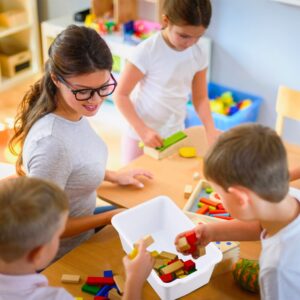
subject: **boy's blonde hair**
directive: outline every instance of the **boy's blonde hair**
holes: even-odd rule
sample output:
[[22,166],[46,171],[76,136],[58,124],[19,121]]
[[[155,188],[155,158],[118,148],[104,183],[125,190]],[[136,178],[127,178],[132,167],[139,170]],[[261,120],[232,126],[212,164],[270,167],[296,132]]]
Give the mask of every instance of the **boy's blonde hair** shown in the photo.
[[285,197],[288,192],[289,186],[289,176],[286,151],[280,138],[275,131],[270,128],[257,124],[244,124],[236,127],[222,134],[213,147],[208,153],[205,158],[204,167],[204,174],[206,178],[219,185],[225,190],[232,186],[242,186],[249,189],[265,200],[272,202],[279,202]]
[[62,214],[68,210],[68,201],[66,195],[59,187],[49,182],[36,178],[20,177],[18,178],[8,179],[0,181],[0,258],[6,262],[10,262],[16,260],[35,248],[49,242],[52,238],[54,234],[61,224],[61,220]]

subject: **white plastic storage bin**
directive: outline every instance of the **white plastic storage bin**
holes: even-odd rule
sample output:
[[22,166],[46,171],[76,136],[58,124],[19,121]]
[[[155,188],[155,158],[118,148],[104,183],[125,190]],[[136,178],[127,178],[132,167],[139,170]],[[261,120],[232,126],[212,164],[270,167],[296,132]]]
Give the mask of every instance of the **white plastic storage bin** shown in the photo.
[[[151,234],[155,241],[148,249],[151,251],[155,250],[159,251],[165,251],[177,253],[174,243],[176,235],[183,231],[189,230],[194,228],[194,224],[174,203],[171,199],[165,196],[159,196],[133,208],[116,215],[112,219],[112,224],[119,234],[123,249],[128,253],[132,250],[134,243],[146,235]],[[179,258],[186,260],[191,259],[195,262],[197,271],[184,278],[168,283],[164,283],[153,270],[148,278],[148,281],[160,298],[165,300],[176,299],[183,296],[208,283],[214,268],[216,264],[222,260],[222,252],[211,242],[206,248],[206,254],[196,260],[189,256],[184,256],[178,253]]]

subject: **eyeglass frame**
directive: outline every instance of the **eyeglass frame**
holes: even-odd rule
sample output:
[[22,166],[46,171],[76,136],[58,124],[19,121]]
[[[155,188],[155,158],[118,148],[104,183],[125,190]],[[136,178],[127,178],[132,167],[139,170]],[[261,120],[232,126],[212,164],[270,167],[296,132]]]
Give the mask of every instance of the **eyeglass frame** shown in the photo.
[[[96,92],[100,97],[106,97],[112,94],[115,90],[117,86],[117,82],[112,73],[110,73],[110,76],[113,81],[113,83],[105,84],[98,88],[91,88],[73,89],[71,86],[62,76],[58,75],[56,76],[58,80],[62,83],[72,92],[75,97],[76,100],[79,101],[86,101],[92,98]],[[90,96],[86,99],[77,99],[77,93],[84,91],[90,91]],[[106,94],[104,95],[100,94],[100,90],[108,86],[114,86],[113,90],[108,94]]]

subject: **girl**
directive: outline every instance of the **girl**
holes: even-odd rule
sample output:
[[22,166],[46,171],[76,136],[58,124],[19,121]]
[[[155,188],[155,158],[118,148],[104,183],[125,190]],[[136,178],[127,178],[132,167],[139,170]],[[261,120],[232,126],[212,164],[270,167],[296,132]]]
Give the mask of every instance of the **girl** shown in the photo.
[[142,183],[135,177],[141,175],[151,179],[151,174],[141,170],[135,170],[125,173],[105,171],[107,158],[107,148],[103,141],[91,128],[86,118],[95,115],[106,96],[112,94],[116,86],[116,82],[111,73],[112,63],[112,56],[108,47],[101,37],[93,29],[71,25],[57,37],[49,49],[49,58],[45,67],[45,75],[31,89],[25,96],[20,106],[15,125],[15,134],[11,142],[11,147],[19,142],[21,149],[16,166],[18,174],[23,175],[22,165],[27,175],[47,179],[56,183],[66,192],[70,202],[70,213],[57,258],[89,238],[96,228],[110,223],[112,216],[121,211],[110,206],[102,209],[102,213],[93,215],[96,203],[96,190],[103,180],[123,185],[132,184],[142,188]]
[[[114,98],[119,109],[130,125],[122,140],[122,160],[125,164],[143,153],[138,146],[138,142],[141,138],[145,145],[152,147],[158,147],[162,145],[162,139],[167,137],[184,128],[184,121],[186,113],[186,103],[191,89],[194,106],[206,129],[208,141],[212,144],[217,134],[210,111],[207,92],[206,73],[208,60],[199,40],[204,33],[209,24],[211,16],[211,5],[209,0],[165,0],[163,8],[164,13],[163,20],[164,29],[138,45],[132,55],[128,58],[128,62],[122,75]],[[136,86],[135,93],[131,94]]]

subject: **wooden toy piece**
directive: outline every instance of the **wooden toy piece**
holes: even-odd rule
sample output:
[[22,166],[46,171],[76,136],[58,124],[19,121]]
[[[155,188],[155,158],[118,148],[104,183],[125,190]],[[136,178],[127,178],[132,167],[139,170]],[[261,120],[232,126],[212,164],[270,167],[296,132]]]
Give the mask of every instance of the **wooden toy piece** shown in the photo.
[[109,300],[107,297],[103,296],[96,296],[95,295],[94,300]]
[[193,189],[192,185],[185,185],[184,192],[184,197],[185,199],[189,198],[192,193]]
[[84,292],[95,295],[100,291],[100,287],[92,285],[84,284],[81,289]]
[[159,252],[155,250],[153,251],[150,252],[150,253],[152,257],[157,258],[155,257],[159,256]]
[[118,294],[117,290],[115,289],[111,289],[108,294],[108,299],[113,300],[121,300],[122,298],[122,296]]
[[87,284],[90,285],[102,285],[100,286],[107,285],[114,285],[115,283],[113,278],[109,277],[88,277],[86,281]]
[[114,275],[112,270],[105,270],[103,273],[104,277],[113,277]]
[[155,261],[153,268],[156,270],[159,270],[161,267],[166,265],[165,261],[164,259],[160,259],[156,258]]
[[210,187],[207,187],[205,190],[205,191],[207,194],[211,194],[213,191],[214,190]]
[[187,241],[186,237],[183,237],[179,239],[178,242],[177,247],[178,245],[179,250],[183,252],[189,250],[191,248],[188,242]]
[[198,180],[200,177],[200,173],[198,172],[194,172],[193,174],[193,178],[194,180]]
[[83,298],[81,297],[75,297],[74,300],[83,300]]
[[206,250],[205,247],[198,246],[198,252],[199,256],[202,256],[206,254]]
[[166,251],[162,251],[159,255],[159,258],[163,258],[171,260],[177,259],[178,258],[177,255]]
[[188,137],[187,136],[184,132],[180,131],[167,138],[163,140],[163,146],[157,149],[145,146],[144,149],[144,154],[148,155],[153,158],[159,160],[169,156],[175,153],[176,153],[179,148],[183,147],[186,141],[184,140]]
[[185,158],[191,158],[196,157],[197,153],[196,148],[194,147],[181,147],[179,150],[179,155]]
[[125,281],[123,277],[120,275],[116,275],[114,276],[113,277],[114,281],[120,294],[122,295],[124,292]]
[[79,275],[63,274],[61,278],[61,282],[66,283],[79,283],[81,278],[80,275]]
[[137,247],[134,247],[130,253],[128,255],[129,259],[131,259],[131,260],[135,258],[138,253],[138,251]]
[[204,214],[209,211],[209,206],[204,204],[203,206],[199,208],[196,212],[198,214]]
[[200,198],[200,202],[204,203],[210,206],[217,207],[218,203],[219,202],[215,202],[209,199],[205,198]]
[[186,237],[188,243],[191,245],[195,244],[197,241],[197,239],[196,234],[194,230],[192,230],[190,231],[185,233],[185,237]]
[[184,271],[185,270],[181,269],[177,271],[176,270],[175,274],[178,279],[181,275],[184,275]]
[[163,282],[168,283],[174,280],[175,279],[173,274],[171,273],[167,274],[162,274],[160,277],[160,278]]
[[101,296],[105,297],[106,298],[103,298],[108,300],[106,296],[107,296],[109,291],[115,287],[108,285],[103,285],[105,286],[101,287],[100,291],[97,291],[99,292],[95,295],[97,296]]
[[222,202],[221,198],[219,194],[215,192],[213,192],[209,195],[209,199],[214,202],[218,204]]
[[162,274],[167,274],[175,272],[183,268],[184,267],[184,263],[182,261],[178,260],[177,261],[167,266],[162,268],[161,271]]
[[189,271],[193,269],[195,269],[195,263],[191,260],[186,261],[184,263],[184,267],[182,268],[186,271]]
[[[147,236],[143,237],[143,239],[146,245],[146,248],[150,246],[150,245],[154,243],[154,240],[152,236],[150,235],[145,235]],[[135,247],[139,246],[137,245],[139,244],[134,244]]]

